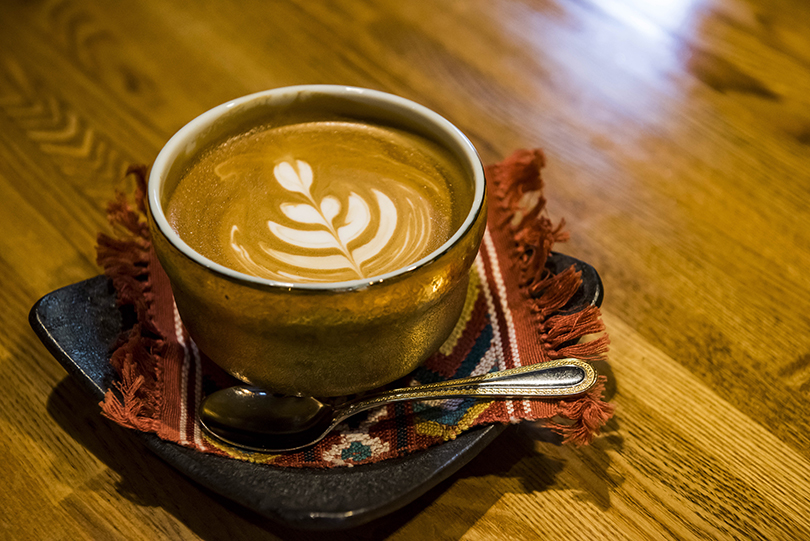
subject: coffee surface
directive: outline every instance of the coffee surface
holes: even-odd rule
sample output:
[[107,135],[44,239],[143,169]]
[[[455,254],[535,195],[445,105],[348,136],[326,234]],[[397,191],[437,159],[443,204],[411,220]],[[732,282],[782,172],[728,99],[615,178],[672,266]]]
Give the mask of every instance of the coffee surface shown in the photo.
[[463,171],[448,150],[419,135],[393,128],[351,121],[316,121],[273,127],[260,127],[233,137],[201,154],[180,180],[165,205],[168,222],[191,248],[213,261],[240,272],[282,282],[338,282],[375,277],[410,265],[443,245],[461,225],[470,209],[472,194]]

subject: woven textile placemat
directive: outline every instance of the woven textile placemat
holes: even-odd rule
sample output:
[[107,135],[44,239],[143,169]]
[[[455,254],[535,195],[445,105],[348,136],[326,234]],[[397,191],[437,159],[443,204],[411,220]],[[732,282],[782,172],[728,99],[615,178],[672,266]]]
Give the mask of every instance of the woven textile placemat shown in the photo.
[[[449,440],[473,426],[489,423],[515,423],[523,420],[540,421],[562,435],[565,443],[588,444],[612,415],[614,407],[603,400],[604,375],[589,393],[572,399],[454,399],[390,404],[351,418],[315,446],[302,451],[277,454],[243,452],[212,439],[202,431],[196,413],[205,395],[237,383],[200,352],[185,330],[176,309],[168,279],[154,254],[145,217],[146,166],[131,166],[128,172],[137,179],[133,206],[124,193],[111,202],[107,211],[115,233],[98,235],[97,259],[116,289],[119,306],[134,310],[138,322],[122,334],[112,353],[111,362],[120,376],[101,404],[102,414],[125,427],[157,434],[160,438],[204,452],[286,467],[334,467],[370,463],[397,457]],[[546,161],[541,150],[519,150],[506,160],[486,168],[489,203],[488,228],[475,264],[462,317],[447,342],[417,370],[391,386],[425,384],[569,357],[590,361],[604,360],[609,341],[596,305],[571,315],[559,312],[582,282],[574,268],[552,275],[544,266],[553,245],[568,238],[562,223],[554,225],[548,217],[540,172]],[[582,342],[583,337],[596,334],[599,338]]]

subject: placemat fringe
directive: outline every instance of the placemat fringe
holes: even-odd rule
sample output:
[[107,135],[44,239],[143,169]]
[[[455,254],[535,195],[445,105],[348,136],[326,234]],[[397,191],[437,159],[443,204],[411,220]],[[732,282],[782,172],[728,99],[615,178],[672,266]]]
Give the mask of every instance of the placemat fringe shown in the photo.
[[145,202],[147,167],[143,165],[129,165],[126,175],[132,175],[136,182],[134,199],[137,208],[132,207],[125,194],[119,191],[107,208],[107,217],[117,236],[116,238],[100,232],[97,239],[97,262],[111,280],[117,292],[118,306],[131,306],[136,312],[138,322],[121,336],[113,348],[111,363],[121,377],[107,393],[101,403],[102,414],[123,426],[143,431],[157,431],[161,398],[160,380],[161,360],[166,346],[153,322],[149,269],[151,242],[147,223],[144,218],[146,213]]
[[[577,358],[589,361],[605,360],[610,338],[604,334],[605,327],[598,307],[592,306],[574,314],[557,314],[573,296],[581,285],[581,275],[573,266],[554,275],[545,265],[555,243],[568,240],[569,236],[562,218],[556,226],[547,214],[541,170],[546,164],[545,154],[539,149],[523,149],[517,151],[504,161],[487,168],[487,178],[493,188],[497,206],[497,224],[511,233],[512,243],[508,253],[517,271],[517,283],[530,309],[541,344],[548,359]],[[545,421],[545,425],[564,436],[564,441],[580,445],[590,443],[613,414],[614,406],[603,400],[605,377],[600,375],[598,384],[586,395],[570,400],[561,400],[559,416],[568,418],[572,423],[561,423],[550,419]]]

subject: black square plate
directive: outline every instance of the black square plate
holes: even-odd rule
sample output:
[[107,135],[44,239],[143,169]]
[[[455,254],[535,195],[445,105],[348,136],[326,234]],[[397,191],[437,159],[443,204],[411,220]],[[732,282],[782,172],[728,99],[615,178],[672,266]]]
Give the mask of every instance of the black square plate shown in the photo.
[[[282,468],[277,466],[256,464],[198,452],[160,439],[154,435],[132,431],[133,437],[141,438],[150,450],[192,480],[268,518],[293,527],[311,529],[333,529],[354,527],[394,511],[412,501],[457,471],[479,453],[505,429],[504,425],[489,425],[474,428],[443,444],[400,458],[373,464],[323,470]],[[100,276],[56,290],[40,299],[31,310],[28,321],[45,346],[70,374],[79,380],[91,400],[100,401],[117,376],[109,363],[111,347],[124,327],[122,315],[116,304],[116,294],[107,277]],[[596,270],[581,261],[559,254],[551,254],[547,267],[557,273],[573,264],[582,271],[583,285],[564,310],[572,313],[590,304],[601,305],[602,285]]]

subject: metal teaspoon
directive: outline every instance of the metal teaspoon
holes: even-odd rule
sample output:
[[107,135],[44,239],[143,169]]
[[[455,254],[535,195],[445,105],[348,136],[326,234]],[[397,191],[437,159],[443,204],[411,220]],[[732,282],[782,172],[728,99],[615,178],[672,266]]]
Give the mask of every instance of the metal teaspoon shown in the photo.
[[212,436],[236,447],[248,450],[266,452],[292,451],[313,445],[322,439],[342,421],[362,411],[398,401],[469,397],[482,398],[508,397],[561,398],[582,394],[591,388],[596,381],[596,373],[588,363],[573,359],[562,359],[483,375],[406,388],[395,389],[365,396],[337,405],[322,402],[316,398],[276,395],[261,389],[242,386],[237,386],[216,391],[204,400],[199,413],[202,426]]

